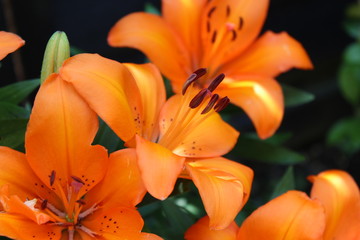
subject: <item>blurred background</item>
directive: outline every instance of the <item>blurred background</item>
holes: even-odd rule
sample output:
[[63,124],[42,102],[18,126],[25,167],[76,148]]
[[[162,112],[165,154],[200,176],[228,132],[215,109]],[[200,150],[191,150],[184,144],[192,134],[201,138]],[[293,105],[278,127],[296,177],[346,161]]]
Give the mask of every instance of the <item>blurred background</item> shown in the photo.
[[[255,180],[252,194],[254,207],[267,201],[273,193],[273,189],[286,173],[291,175],[296,189],[308,191],[311,185],[306,181],[306,176],[328,169],[335,168],[347,170],[360,184],[360,44],[360,3],[350,0],[271,0],[268,16],[262,31],[270,30],[277,32],[285,31],[303,44],[313,62],[315,69],[311,71],[293,70],[280,76],[278,80],[283,84],[286,101],[285,117],[277,135],[267,141],[261,141],[254,136],[251,124],[247,118],[239,109],[230,106],[223,114],[224,118],[237,128],[242,134],[236,148],[227,157],[245,164],[253,168],[255,172]],[[44,49],[49,38],[57,30],[65,31],[74,51],[97,53],[105,57],[124,62],[142,62],[146,59],[140,52],[130,49],[109,48],[106,40],[108,32],[117,20],[129,13],[143,10],[150,5],[160,10],[160,0],[134,0],[130,1],[110,0],[101,1],[91,0],[0,0],[0,29],[17,33],[27,42],[17,53],[11,54],[2,61],[0,71],[0,87],[16,82],[39,77]],[[28,101],[32,101],[33,95]]]

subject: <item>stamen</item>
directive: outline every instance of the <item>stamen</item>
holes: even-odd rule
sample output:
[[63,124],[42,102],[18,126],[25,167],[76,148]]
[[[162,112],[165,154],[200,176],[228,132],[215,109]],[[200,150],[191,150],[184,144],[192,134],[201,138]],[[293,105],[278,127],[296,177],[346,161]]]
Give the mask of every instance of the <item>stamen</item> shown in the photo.
[[217,87],[223,80],[225,78],[225,74],[222,73],[216,77],[210,84],[207,89],[211,92],[213,92]]
[[41,209],[43,210],[47,208],[47,206],[48,200],[46,199],[44,199],[41,204]]
[[237,34],[235,30],[232,30],[232,37],[231,41],[235,41],[237,37]]
[[216,9],[216,7],[214,7],[210,9],[207,16],[209,18],[211,18],[211,16]]
[[209,112],[213,107],[216,102],[218,101],[219,97],[219,95],[218,94],[214,94],[211,98],[207,106],[205,107],[201,113],[201,114],[205,114]]
[[230,101],[228,97],[223,97],[225,98],[220,99],[215,106],[214,109],[217,112],[219,112],[226,108],[226,107],[229,103]]
[[243,26],[243,24],[244,22],[242,17],[240,17],[239,20],[238,30],[241,30]]
[[215,43],[217,35],[217,31],[214,31],[211,39],[211,43]]
[[53,169],[49,177],[50,179],[50,185],[51,187],[54,183],[56,177],[56,173]]
[[197,70],[190,75],[190,76],[185,82],[183,86],[182,93],[184,95],[189,86],[195,81],[207,73],[207,72],[206,68],[201,68]]
[[81,205],[85,205],[86,203],[86,202],[80,199],[75,202],[79,203]]
[[99,235],[95,232],[94,232],[82,225],[78,225],[80,226],[77,226],[77,229],[79,229],[86,233],[87,234],[91,237],[95,238],[96,235]]
[[81,178],[75,176],[71,176],[71,178],[77,182],[82,184],[85,185],[85,183],[81,180],[83,179],[79,179]]
[[73,240],[74,238],[74,233],[75,233],[74,229],[68,229],[69,236],[68,240]]
[[202,102],[204,99],[206,95],[210,94],[210,91],[206,88],[204,89],[203,89],[190,101],[189,106],[191,108],[195,108],[199,106]]
[[226,17],[229,17],[230,13],[230,9],[231,10],[229,5],[227,5],[226,10]]
[[57,216],[65,218],[64,217],[67,215],[63,212],[62,212],[55,207],[53,205],[48,202],[47,203],[46,208],[48,209],[57,215]]
[[228,22],[225,24],[226,26],[227,31],[233,31],[235,28],[235,24],[230,22]]
[[80,220],[91,214],[99,208],[99,205],[95,203],[95,204],[85,211],[79,214],[78,217]]

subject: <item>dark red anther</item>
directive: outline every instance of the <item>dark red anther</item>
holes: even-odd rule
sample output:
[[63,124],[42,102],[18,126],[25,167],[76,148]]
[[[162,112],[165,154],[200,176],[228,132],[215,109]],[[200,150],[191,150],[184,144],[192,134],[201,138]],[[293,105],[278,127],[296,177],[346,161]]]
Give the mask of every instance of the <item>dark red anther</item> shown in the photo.
[[208,90],[211,92],[213,92],[217,87],[223,80],[225,78],[225,74],[222,73],[220,74],[212,81],[208,87]]
[[241,30],[243,26],[244,22],[242,17],[239,17],[239,21],[238,30]]
[[214,94],[209,101],[209,102],[206,107],[205,107],[201,113],[201,114],[205,114],[209,112],[213,107],[218,100],[219,99],[219,95],[218,94]]
[[195,108],[199,106],[202,102],[206,96],[206,95],[210,94],[209,90],[205,88],[200,91],[199,92],[190,102],[189,105],[190,108]]
[[237,37],[237,34],[235,30],[232,30],[232,37],[231,41],[235,41]]
[[86,202],[80,199],[75,202],[79,203],[81,205],[85,205],[86,203]]
[[195,81],[207,73],[207,72],[206,68],[201,68],[197,70],[190,75],[190,76],[185,82],[183,86],[182,93],[184,95],[189,86]]
[[226,108],[226,107],[229,103],[230,101],[228,97],[223,97],[225,98],[220,99],[215,106],[214,109],[217,112],[219,112]]
[[229,10],[231,10],[229,5],[227,5],[226,10],[226,17],[229,17],[231,11]]
[[211,18],[211,16],[216,9],[216,7],[212,7],[209,11],[207,15],[208,18]]
[[75,176],[71,176],[71,178],[75,181],[84,185],[86,184],[81,180],[83,179],[79,179],[81,178]]
[[50,179],[50,185],[51,187],[54,183],[56,177],[56,173],[53,169],[49,177]]
[[43,210],[47,208],[48,199],[47,201],[46,199],[42,201],[41,206],[41,210]]
[[215,43],[217,35],[217,31],[214,31],[211,39],[211,43]]

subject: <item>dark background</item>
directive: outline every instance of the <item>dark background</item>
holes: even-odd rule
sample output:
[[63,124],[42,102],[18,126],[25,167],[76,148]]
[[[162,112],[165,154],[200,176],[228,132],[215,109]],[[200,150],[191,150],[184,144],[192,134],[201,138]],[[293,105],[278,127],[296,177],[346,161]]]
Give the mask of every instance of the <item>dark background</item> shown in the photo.
[[[349,171],[360,183],[360,154],[346,155],[338,149],[325,145],[325,139],[329,129],[337,121],[342,118],[353,114],[353,109],[344,99],[339,90],[337,80],[338,69],[342,59],[342,54],[346,46],[355,40],[349,37],[343,29],[344,12],[346,7],[355,1],[345,0],[271,0],[268,17],[263,30],[272,30],[276,32],[285,31],[301,42],[310,55],[315,67],[314,71],[303,71],[293,70],[279,77],[279,81],[313,93],[316,98],[313,102],[301,106],[286,109],[284,120],[279,132],[291,131],[293,136],[285,145],[290,148],[306,155],[308,162],[294,169],[301,175],[314,174],[329,168],[340,168]],[[15,32],[26,41],[26,45],[16,54],[22,58],[17,64],[21,63],[19,77],[14,74],[12,58],[15,54],[9,56],[3,60],[0,70],[0,86],[17,81],[39,77],[43,54],[48,38],[57,30],[65,31],[72,46],[76,47],[86,52],[97,53],[103,56],[123,62],[142,62],[144,58],[140,52],[130,49],[115,49],[108,46],[106,40],[108,31],[118,19],[131,12],[144,10],[145,1],[139,0],[126,1],[114,0],[26,0],[0,0],[0,29]],[[255,169],[257,175],[268,174],[268,168],[249,162],[245,163]],[[160,0],[149,0],[155,7],[160,7]],[[283,174],[282,169],[272,174]]]

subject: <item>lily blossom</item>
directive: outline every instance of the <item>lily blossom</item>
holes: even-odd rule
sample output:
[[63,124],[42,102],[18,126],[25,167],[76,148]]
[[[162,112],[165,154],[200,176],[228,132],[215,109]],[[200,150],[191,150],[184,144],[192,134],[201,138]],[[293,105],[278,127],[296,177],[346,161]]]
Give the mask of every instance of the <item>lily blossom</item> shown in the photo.
[[0,235],[15,239],[29,240],[34,239],[68,240],[113,239],[162,239],[154,235],[141,232],[144,222],[135,207],[143,198],[145,191],[136,162],[136,154],[134,150],[128,149],[115,152],[108,157],[106,149],[98,145],[91,145],[98,128],[98,120],[97,116],[80,97],[69,83],[63,81],[58,74],[51,74],[41,86],[36,98],[27,129],[25,140],[26,154],[11,149],[7,147],[0,147]]
[[300,240],[331,240],[335,239],[350,240],[360,239],[360,201],[359,188],[349,174],[343,171],[337,170],[329,170],[308,178],[313,182],[310,198],[305,193],[297,191],[290,191],[270,201],[253,212],[249,217],[245,219],[240,228],[233,222],[229,227],[219,231],[210,230],[207,226],[208,217],[204,217],[187,230],[185,237],[186,240],[218,240],[222,239],[231,240],[242,240],[246,239],[259,240],[266,239],[273,240],[277,239]]
[[11,53],[15,51],[19,48],[25,44],[25,41],[15,34],[13,33],[2,31],[0,31],[0,60],[1,60],[6,57],[9,53]]
[[153,64],[123,64],[91,54],[80,54],[67,60],[60,70],[60,74],[64,80],[70,82],[91,107],[113,130],[125,142],[127,147],[135,147],[142,178],[146,188],[151,195],[162,200],[168,197],[173,190],[176,181],[179,177],[193,180],[199,191],[211,220],[211,228],[224,228],[231,222],[246,202],[250,193],[253,174],[252,170],[245,166],[220,157],[230,151],[236,142],[239,133],[224,121],[217,112],[222,110],[229,103],[228,98],[222,98],[213,92],[223,79],[224,75],[219,75],[208,88],[199,90],[197,86],[198,82],[206,73],[206,69],[199,69],[190,76],[184,86],[182,94],[178,94],[165,101],[165,89],[160,73]]
[[192,0],[162,0],[162,16],[142,12],[132,13],[119,20],[111,29],[108,36],[108,43],[114,47],[128,47],[135,48],[145,53],[150,60],[158,66],[161,71],[171,81],[174,92],[179,92],[187,76],[197,69],[202,68],[208,68],[207,77],[200,81],[201,87],[208,87],[213,78],[223,72],[226,76],[223,83],[216,91],[219,95],[228,96],[232,103],[242,108],[252,120],[260,139],[270,137],[280,125],[284,112],[283,94],[280,86],[274,78],[280,74],[292,68],[311,69],[312,65],[306,52],[300,43],[284,32],[276,33],[268,31],[258,38],[268,10],[269,0]]

